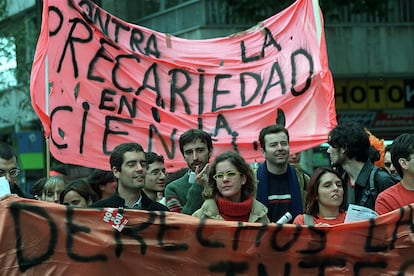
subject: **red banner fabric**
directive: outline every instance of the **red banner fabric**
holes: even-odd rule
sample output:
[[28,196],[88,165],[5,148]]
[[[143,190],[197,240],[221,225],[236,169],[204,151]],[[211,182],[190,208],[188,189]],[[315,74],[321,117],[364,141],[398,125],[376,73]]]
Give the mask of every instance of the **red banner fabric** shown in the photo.
[[2,275],[271,275],[414,275],[413,204],[374,219],[331,226],[317,227],[311,226],[247,223],[212,220],[201,221],[197,218],[182,214],[169,212],[151,212],[135,210],[116,210],[128,221],[121,232],[114,228],[107,218],[108,209],[75,209],[62,205],[10,196],[0,201],[0,222],[2,226],[0,233],[1,252],[0,265]]

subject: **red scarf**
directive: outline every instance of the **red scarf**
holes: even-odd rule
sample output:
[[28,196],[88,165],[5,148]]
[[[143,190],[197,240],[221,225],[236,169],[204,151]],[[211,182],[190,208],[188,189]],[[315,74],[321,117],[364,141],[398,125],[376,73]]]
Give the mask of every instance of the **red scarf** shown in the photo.
[[227,221],[239,221],[248,222],[249,216],[252,206],[253,202],[253,198],[251,197],[242,202],[233,202],[225,199],[219,196],[217,199],[217,203],[220,215]]

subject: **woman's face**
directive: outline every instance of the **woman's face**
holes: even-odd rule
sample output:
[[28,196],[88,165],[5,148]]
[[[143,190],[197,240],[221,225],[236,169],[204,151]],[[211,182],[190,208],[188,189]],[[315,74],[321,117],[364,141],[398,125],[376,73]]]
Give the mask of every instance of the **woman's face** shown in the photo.
[[216,169],[215,180],[218,189],[224,199],[236,202],[240,202],[241,198],[241,191],[242,185],[244,185],[246,181],[246,176],[241,174],[233,164],[229,160],[225,160],[216,164]]
[[73,190],[72,190],[68,192],[67,192],[64,197],[63,202],[64,205],[68,205],[74,207],[81,207],[85,208],[88,207],[89,203],[77,192]]
[[62,192],[62,191],[64,187],[64,183],[56,183],[56,184],[50,187],[48,187],[43,191],[42,200],[48,202],[60,203],[59,202],[60,193]]
[[338,207],[342,204],[344,192],[341,179],[334,174],[329,172],[327,172],[320,177],[318,188],[318,195],[317,199],[320,206],[331,207]]

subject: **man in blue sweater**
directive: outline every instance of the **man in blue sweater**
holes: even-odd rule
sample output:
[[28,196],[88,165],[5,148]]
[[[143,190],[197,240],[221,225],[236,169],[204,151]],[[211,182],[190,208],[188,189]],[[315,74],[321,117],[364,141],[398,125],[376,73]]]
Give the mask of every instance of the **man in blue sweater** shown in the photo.
[[305,201],[306,187],[310,177],[302,172],[300,172],[293,167],[289,163],[290,148],[289,143],[289,134],[287,129],[282,125],[275,124],[266,127],[262,129],[259,135],[259,140],[262,153],[266,161],[258,167],[257,172],[258,187],[256,198],[268,208],[268,217],[271,222],[276,222],[288,212],[291,214],[291,221],[299,214],[303,212],[303,205]]

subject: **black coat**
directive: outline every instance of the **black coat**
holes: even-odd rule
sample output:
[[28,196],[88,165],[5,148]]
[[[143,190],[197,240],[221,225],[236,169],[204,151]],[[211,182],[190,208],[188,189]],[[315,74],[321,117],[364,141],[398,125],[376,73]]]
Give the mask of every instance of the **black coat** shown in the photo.
[[28,193],[21,190],[17,183],[15,183],[12,188],[11,191],[12,194],[16,194],[20,197],[31,199],[35,199],[36,198],[32,195]]
[[[111,197],[97,201],[88,206],[94,208],[98,207],[102,207],[123,208],[127,208],[127,206],[125,206],[125,200],[119,196],[118,191],[116,191]],[[141,192],[142,199],[141,200],[141,210],[154,211],[169,211],[169,209],[165,206],[157,202],[152,200],[143,192]]]
[[[378,195],[380,193],[389,187],[395,184],[395,180],[393,178],[388,172],[378,169],[376,171],[374,177],[374,181],[375,189],[373,190],[370,189],[370,175],[375,165],[368,160],[364,165],[359,174],[356,180],[355,185],[355,204],[367,207],[373,210],[375,209],[375,202]],[[365,193],[368,197],[365,203],[361,203]],[[347,182],[349,177],[345,172],[344,177],[345,182]]]

